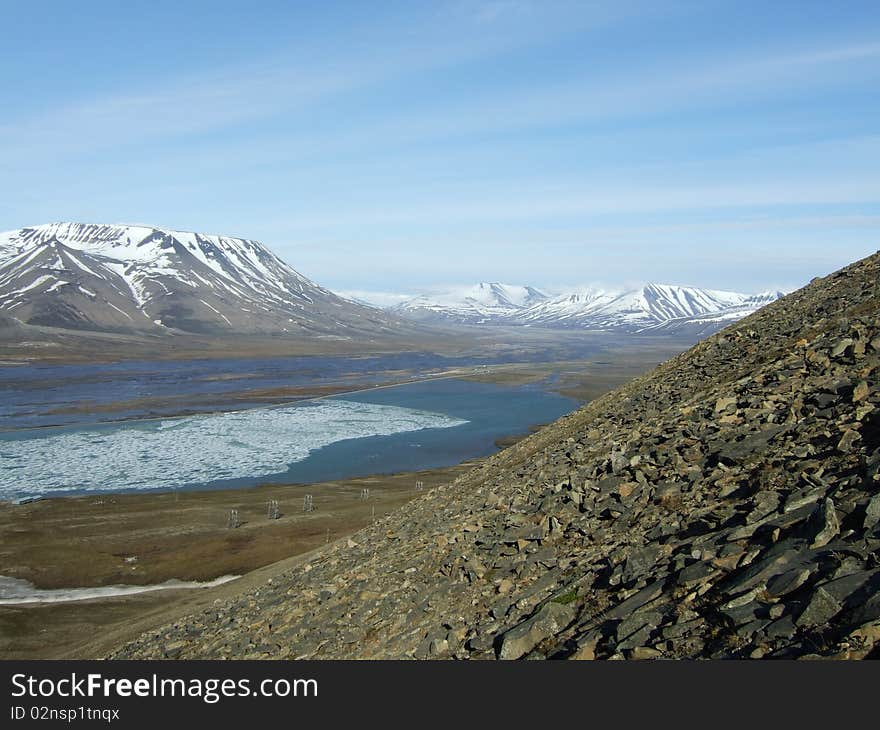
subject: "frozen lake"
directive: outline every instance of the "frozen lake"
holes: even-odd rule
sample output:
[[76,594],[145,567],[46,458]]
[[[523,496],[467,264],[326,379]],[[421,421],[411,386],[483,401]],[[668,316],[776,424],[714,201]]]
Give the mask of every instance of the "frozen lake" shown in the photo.
[[203,415],[0,432],[0,499],[16,500],[38,496],[57,496],[98,492],[245,487],[267,482],[314,482],[360,475],[437,468],[494,452],[498,438],[525,433],[532,424],[550,422],[577,406],[575,401],[534,386],[511,387],[449,379],[365,391],[291,405]]

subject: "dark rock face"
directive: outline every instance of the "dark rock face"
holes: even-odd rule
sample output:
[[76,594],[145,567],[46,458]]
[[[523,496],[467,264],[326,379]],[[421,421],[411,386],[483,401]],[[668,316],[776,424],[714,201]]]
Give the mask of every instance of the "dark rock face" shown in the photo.
[[156,657],[315,658],[641,658],[878,657],[880,642],[880,329],[880,256],[875,255],[794,293],[503,452],[449,486],[437,488],[344,543],[332,544],[304,567],[284,573],[262,587],[143,636],[113,653],[116,658]]

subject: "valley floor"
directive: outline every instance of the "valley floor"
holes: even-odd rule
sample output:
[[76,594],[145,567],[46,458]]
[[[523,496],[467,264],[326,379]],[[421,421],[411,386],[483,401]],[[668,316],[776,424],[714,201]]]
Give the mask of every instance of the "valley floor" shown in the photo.
[[[160,583],[170,579],[207,580],[226,574],[245,575],[243,579],[216,588],[184,591],[171,590],[115,598],[50,604],[0,605],[0,658],[85,658],[96,654],[101,645],[90,649],[96,637],[124,636],[134,626],[143,631],[154,617],[167,619],[169,615],[249,586],[248,574],[263,567],[262,575],[280,560],[288,568],[289,558],[303,555],[351,534],[419,495],[415,481],[423,481],[425,489],[449,482],[475,464],[467,462],[450,468],[305,485],[274,485],[251,489],[152,494],[105,495],[45,500],[23,505],[0,504],[0,555],[5,573],[29,580],[41,588]],[[268,500],[278,499],[282,516],[276,520],[267,519]],[[237,508],[242,525],[236,529],[227,528],[228,510]],[[314,511],[303,512],[303,495],[313,494]],[[369,500],[361,499],[362,489],[369,489]]]

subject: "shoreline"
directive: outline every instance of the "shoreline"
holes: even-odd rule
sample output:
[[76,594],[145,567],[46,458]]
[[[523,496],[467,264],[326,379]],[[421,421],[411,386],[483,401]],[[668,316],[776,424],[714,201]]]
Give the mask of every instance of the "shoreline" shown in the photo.
[[[268,401],[264,404],[239,408],[227,408],[216,410],[191,412],[181,411],[161,416],[134,416],[90,422],[52,424],[14,428],[0,428],[0,433],[15,433],[54,429],[78,429],[128,423],[145,423],[180,418],[194,418],[215,416],[230,413],[245,413],[250,411],[276,409],[348,395],[392,388],[418,383],[467,377],[455,371],[449,371],[445,373],[378,385],[373,385],[317,395],[305,395],[292,400],[281,402]],[[233,394],[223,394],[228,398]],[[329,385],[321,387],[329,388],[334,386]]]
[[[243,574],[287,556],[302,542],[324,543],[341,535],[356,521],[362,527],[429,489],[448,482],[491,457],[484,456],[433,469],[369,475],[309,483],[266,483],[248,487],[189,490],[164,490],[51,496],[22,503],[0,502],[0,553],[5,577],[28,580],[38,589],[73,589],[114,585],[150,585],[169,580],[207,581],[228,574]],[[540,429],[535,425],[527,433],[498,440],[499,451]],[[267,518],[267,502],[278,500],[281,514],[277,520]],[[240,527],[228,528],[228,512],[238,510]],[[304,496],[312,495],[313,511],[303,511]]]
[[[163,415],[138,414],[100,420],[13,427],[0,427],[0,434],[28,433],[46,429],[74,429],[135,422],[151,422],[176,418],[205,416],[289,406],[301,403],[424,382],[454,378],[505,385],[520,385],[534,383],[550,378],[556,379],[545,389],[577,401],[581,405],[645,372],[661,362],[681,352],[681,346],[672,342],[644,343],[622,347],[610,345],[602,352],[586,358],[566,359],[550,359],[538,362],[511,362],[488,365],[478,364],[452,368],[377,384],[365,384],[358,388],[340,382],[298,387],[286,394],[280,392],[284,388],[274,388],[274,392],[241,390],[204,396],[214,398],[225,405],[198,410],[198,398]],[[128,404],[140,401],[113,401],[97,406],[69,406],[62,412],[107,413],[124,409]],[[154,402],[159,406],[177,398],[166,396]],[[150,400],[140,400],[141,408],[147,410]],[[247,402],[243,407],[234,407],[241,401]]]

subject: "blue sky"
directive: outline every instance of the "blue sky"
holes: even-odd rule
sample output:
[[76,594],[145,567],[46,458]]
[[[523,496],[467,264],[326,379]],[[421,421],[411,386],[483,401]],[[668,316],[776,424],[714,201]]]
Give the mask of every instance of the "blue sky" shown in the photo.
[[558,289],[592,283],[619,285],[650,280],[748,291],[795,287],[880,248],[880,5],[876,2],[562,2],[521,0],[422,2],[57,2],[0,0],[5,35],[0,68],[0,230],[59,220],[140,223],[259,239],[308,277],[339,290],[411,292],[488,279]]

